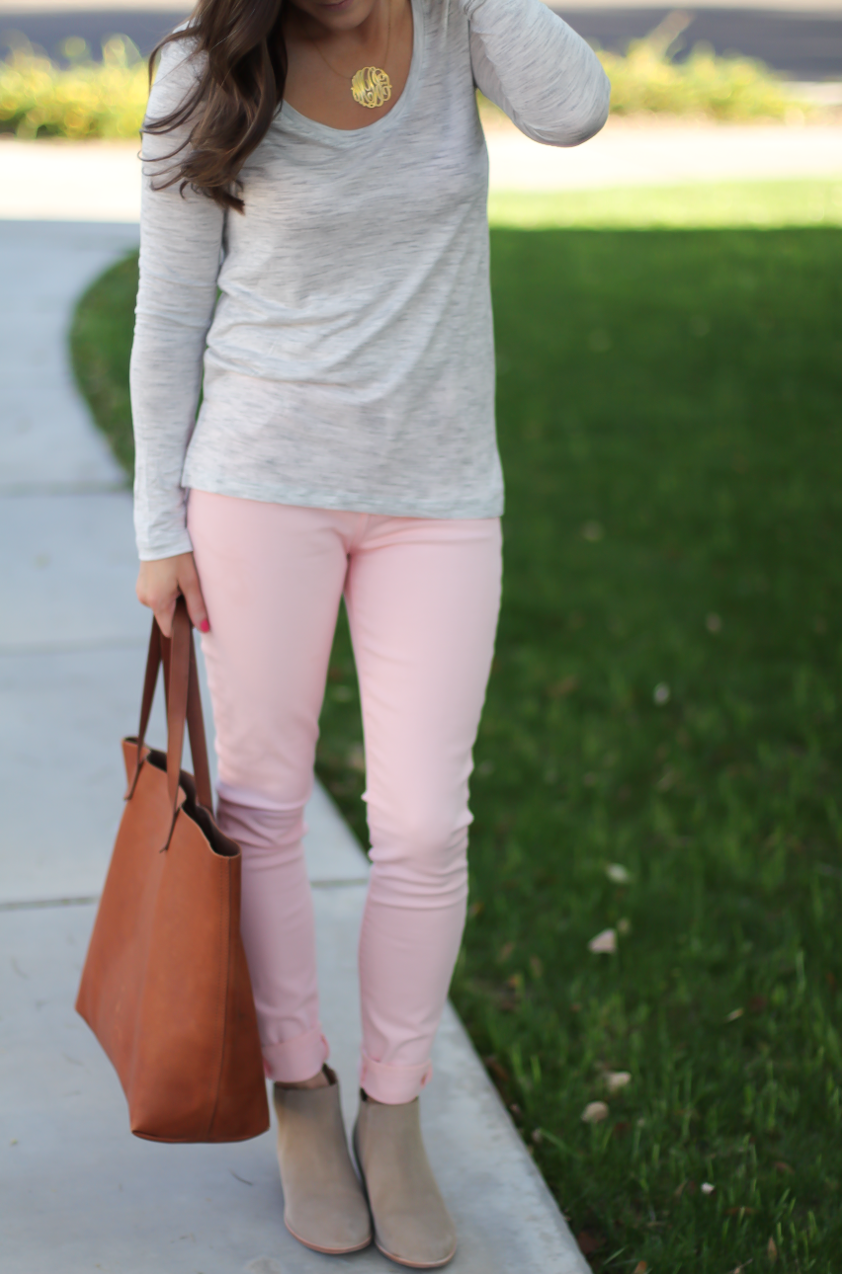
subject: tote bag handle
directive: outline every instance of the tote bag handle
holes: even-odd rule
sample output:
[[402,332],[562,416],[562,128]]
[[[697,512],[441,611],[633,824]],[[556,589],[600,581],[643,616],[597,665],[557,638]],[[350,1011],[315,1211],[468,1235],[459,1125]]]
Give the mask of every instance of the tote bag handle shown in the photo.
[[164,665],[164,687],[167,711],[167,769],[168,793],[172,808],[172,828],[176,818],[185,721],[188,728],[198,803],[212,812],[212,792],[196,659],[191,623],[184,598],[180,596],[176,603],[171,638],[165,638],[153,617],[142,697],[138,734],[136,768],[126,799],[133,795],[143,762],[143,748],[160,666]]

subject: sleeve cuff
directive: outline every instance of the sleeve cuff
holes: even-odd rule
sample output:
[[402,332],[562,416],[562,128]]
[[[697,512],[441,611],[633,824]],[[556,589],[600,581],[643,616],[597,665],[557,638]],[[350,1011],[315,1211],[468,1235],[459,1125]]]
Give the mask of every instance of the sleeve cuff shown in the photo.
[[185,527],[179,534],[167,539],[147,543],[138,541],[137,547],[140,561],[154,561],[192,552],[193,548],[189,535]]

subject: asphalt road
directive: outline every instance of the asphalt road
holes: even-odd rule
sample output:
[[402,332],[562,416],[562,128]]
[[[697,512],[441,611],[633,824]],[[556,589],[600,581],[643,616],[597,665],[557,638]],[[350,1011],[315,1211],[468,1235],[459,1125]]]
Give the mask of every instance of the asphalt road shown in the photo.
[[[758,59],[800,81],[842,80],[842,2],[838,11],[792,12],[773,10],[712,8],[691,10],[695,18],[683,34],[684,57],[695,42],[706,41],[719,53],[736,52]],[[82,36],[97,57],[104,36],[116,33],[129,35],[144,55],[180,19],[177,13],[125,8],[115,10],[44,12],[0,12],[0,43],[9,31],[21,32],[54,57],[60,58],[62,41],[69,36]],[[629,40],[644,36],[673,8],[619,9],[556,7],[584,37],[605,48],[623,51]]]
[[[697,42],[710,43],[718,54],[735,52],[757,59],[797,80],[810,81],[842,79],[842,5],[838,12],[789,12],[778,10],[700,8],[681,6],[695,17],[681,35],[683,47],[675,57],[679,62]],[[670,9],[576,8],[553,4],[572,26],[590,41],[608,49],[623,51],[630,40],[643,37],[659,23]]]

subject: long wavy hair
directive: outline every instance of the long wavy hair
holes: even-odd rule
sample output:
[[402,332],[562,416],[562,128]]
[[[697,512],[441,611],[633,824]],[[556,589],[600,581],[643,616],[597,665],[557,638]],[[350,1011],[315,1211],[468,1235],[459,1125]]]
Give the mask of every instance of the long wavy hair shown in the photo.
[[157,56],[167,44],[189,39],[200,70],[195,87],[177,108],[160,118],[145,122],[144,131],[160,135],[190,123],[189,138],[168,157],[176,161],[161,186],[190,186],[226,208],[245,211],[239,174],[243,164],[263,139],[281,103],[286,76],[287,56],[281,25],[283,0],[199,0],[187,26],[166,36],[154,49],[149,60],[150,85]]

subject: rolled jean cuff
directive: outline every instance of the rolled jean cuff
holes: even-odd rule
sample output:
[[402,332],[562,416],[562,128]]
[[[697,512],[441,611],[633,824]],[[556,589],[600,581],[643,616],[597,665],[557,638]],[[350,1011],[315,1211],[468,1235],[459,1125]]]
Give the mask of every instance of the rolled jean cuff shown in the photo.
[[319,1026],[305,1034],[281,1043],[262,1045],[264,1070],[267,1077],[276,1082],[294,1083],[309,1079],[320,1072],[329,1055],[329,1046]]
[[432,1062],[415,1065],[390,1065],[373,1061],[362,1053],[359,1068],[360,1085],[366,1093],[376,1101],[386,1104],[402,1104],[414,1100],[429,1081],[433,1073]]

